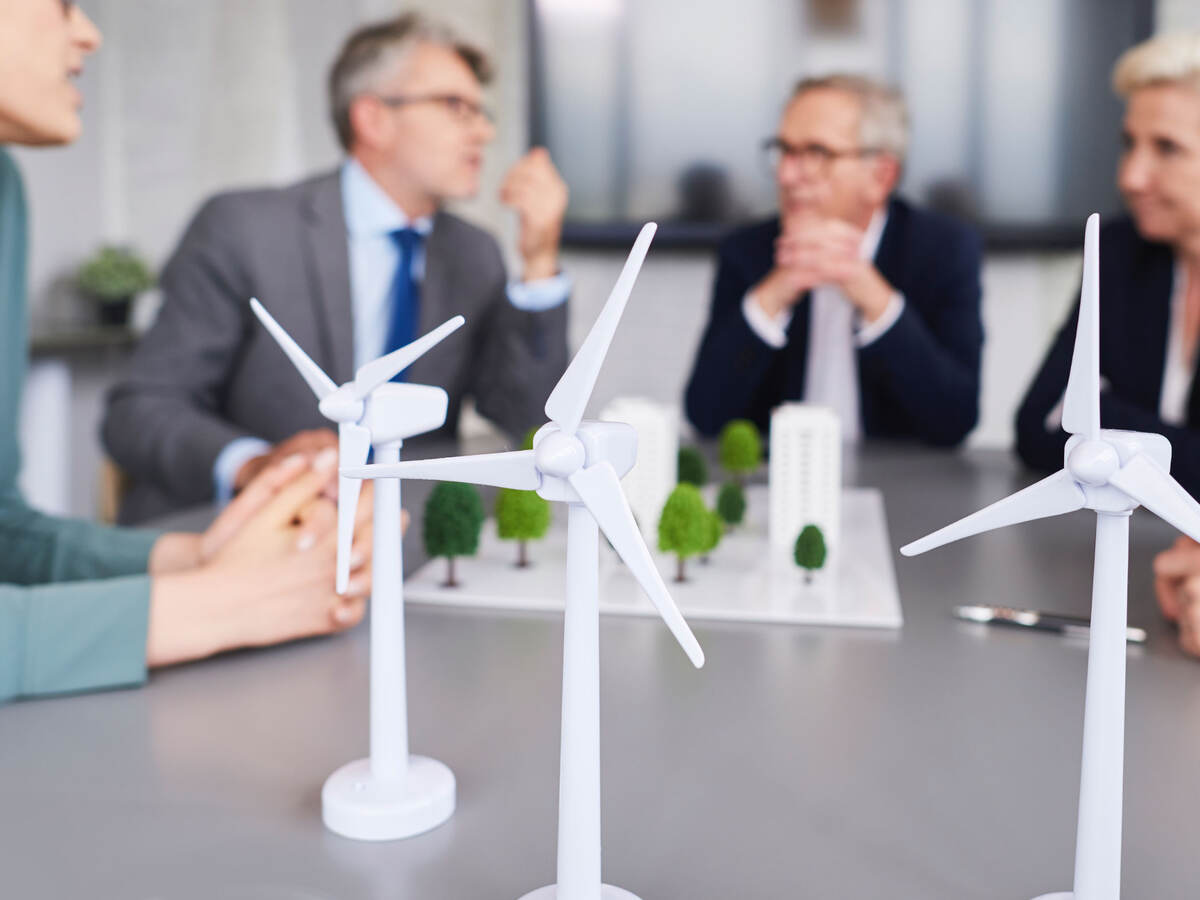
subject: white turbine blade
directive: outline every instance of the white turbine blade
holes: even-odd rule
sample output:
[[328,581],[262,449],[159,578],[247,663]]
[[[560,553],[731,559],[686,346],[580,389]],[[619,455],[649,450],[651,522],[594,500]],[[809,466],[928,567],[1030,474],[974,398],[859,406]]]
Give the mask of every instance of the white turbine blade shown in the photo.
[[567,434],[573,434],[581,421],[602,365],[656,230],[656,223],[647,223],[640,231],[621,273],[604,306],[576,355],[551,393],[544,408],[547,416]]
[[323,399],[337,389],[336,385],[287,333],[256,298],[251,298],[249,302],[254,313],[290,359],[319,400]]
[[1010,496],[901,548],[901,553],[906,556],[913,556],[972,535],[1018,523],[1072,512],[1083,507],[1086,499],[1083,491],[1067,471],[1060,471]]
[[[336,574],[336,589],[339,594],[344,594],[348,586],[353,535],[358,501],[362,486],[362,480],[339,475]],[[339,424],[339,467],[360,466],[366,464],[371,444],[370,432],[367,427],[350,423]]]
[[352,393],[356,400],[365,399],[374,389],[387,382],[409,366],[465,323],[464,316],[458,315],[448,320],[425,335],[398,349],[362,366],[357,371],[353,382]]
[[1165,521],[1195,540],[1200,541],[1200,504],[1157,463],[1148,455],[1140,452],[1131,459],[1109,479],[1109,484],[1117,488]]
[[1070,434],[1082,434],[1091,439],[1099,438],[1100,427],[1100,380],[1099,357],[1100,352],[1099,293],[1099,216],[1093,213],[1086,222],[1083,276],[1076,338],[1069,377],[1065,394],[1062,421],[1064,429]]
[[393,477],[408,479],[453,481],[534,491],[541,486],[541,477],[534,463],[534,450],[498,453],[424,460],[414,460],[397,463],[346,467],[339,474],[352,478],[370,478]]
[[610,462],[601,462],[576,472],[567,478],[612,545],[640,584],[691,661],[698,668],[704,665],[704,654],[698,642],[670,595],[642,537],[620,485],[620,480]]

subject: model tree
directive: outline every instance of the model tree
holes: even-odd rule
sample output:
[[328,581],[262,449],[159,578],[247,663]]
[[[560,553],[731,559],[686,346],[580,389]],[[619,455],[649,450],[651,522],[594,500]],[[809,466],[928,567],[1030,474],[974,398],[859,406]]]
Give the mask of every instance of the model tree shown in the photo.
[[746,507],[746,501],[744,491],[738,483],[731,481],[722,485],[717,498],[716,510],[720,518],[727,526],[732,527],[741,523],[744,518]]
[[527,546],[529,541],[538,540],[545,536],[551,520],[550,503],[533,491],[504,488],[498,492],[494,508],[499,538],[503,540],[516,540],[518,545],[518,556],[516,565],[521,568],[528,566]]
[[681,447],[678,453],[677,482],[693,484],[698,487],[703,487],[708,481],[708,469],[706,461],[700,451],[694,447]]
[[739,483],[744,483],[746,477],[758,469],[762,461],[762,441],[760,433],[753,422],[743,419],[736,419],[727,423],[721,431],[719,439],[719,459],[722,467],[732,474]]
[[436,485],[424,508],[423,536],[426,552],[431,557],[445,557],[447,561],[447,579],[443,587],[458,587],[455,575],[455,557],[475,555],[484,518],[483,504],[478,491],[471,485],[452,482],[444,482]]
[[724,534],[725,528],[724,522],[718,513],[714,510],[709,510],[707,514],[707,524],[706,539],[701,558],[701,562],[707,564],[712,551],[718,546]]
[[698,488],[690,484],[680,484],[669,495],[660,518],[658,529],[658,544],[661,551],[675,553],[678,564],[676,582],[686,582],[685,562],[687,558],[702,553],[709,541],[711,517]]
[[539,427],[531,427],[526,433],[522,442],[521,450],[533,450],[533,440],[535,435],[539,429]]
[[813,571],[822,568],[825,564],[827,552],[824,537],[820,528],[813,524],[807,524],[801,531],[796,541],[794,551],[794,558],[797,565],[805,569],[805,583],[811,583]]

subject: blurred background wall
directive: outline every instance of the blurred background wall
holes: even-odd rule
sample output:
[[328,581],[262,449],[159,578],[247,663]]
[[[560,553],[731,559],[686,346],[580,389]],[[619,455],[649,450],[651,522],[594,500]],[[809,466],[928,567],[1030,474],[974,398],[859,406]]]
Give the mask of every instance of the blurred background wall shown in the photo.
[[[340,156],[325,113],[325,73],[344,35],[358,24],[405,9],[419,9],[452,22],[495,55],[499,73],[488,98],[498,115],[498,135],[488,161],[481,196],[458,210],[491,230],[510,248],[515,231],[512,217],[495,199],[503,171],[528,146],[529,38],[526,0],[447,0],[399,4],[386,0],[208,0],[93,0],[86,7],[105,33],[106,45],[90,62],[81,84],[86,100],[84,138],[70,148],[16,153],[27,180],[32,214],[31,297],[36,333],[76,328],[93,314],[69,281],[80,261],[104,241],[132,245],[160,266],[201,201],[216,190],[289,181],[336,165]],[[27,454],[23,484],[34,501],[54,511],[93,516],[98,506],[101,454],[96,434],[105,391],[123,363],[126,346],[38,351],[22,431]],[[987,332],[981,421],[969,441],[978,446],[1009,447],[1016,404],[1078,287],[1079,256],[1073,251],[988,254],[984,274],[984,313]],[[707,250],[658,249],[650,256],[596,392],[594,411],[617,395],[638,395],[678,403],[703,323],[712,276],[712,257]],[[623,250],[575,247],[565,250],[562,263],[575,279],[571,316],[571,342],[581,341],[624,258]],[[1192,0],[1156,0],[1155,29],[1200,28],[1200,4]],[[724,55],[706,47],[698,58],[706,65],[732,65],[747,48],[734,46]],[[862,60],[832,53],[827,68],[854,68]],[[580,203],[594,190],[582,174],[574,189]],[[717,129],[725,141],[743,136],[725,122]],[[949,88],[943,95],[913,101],[955,103]],[[143,324],[154,313],[151,296],[138,315]],[[665,19],[646,28],[686,28]],[[756,132],[743,135],[748,145],[764,136]],[[570,0],[588,8],[601,0]]]

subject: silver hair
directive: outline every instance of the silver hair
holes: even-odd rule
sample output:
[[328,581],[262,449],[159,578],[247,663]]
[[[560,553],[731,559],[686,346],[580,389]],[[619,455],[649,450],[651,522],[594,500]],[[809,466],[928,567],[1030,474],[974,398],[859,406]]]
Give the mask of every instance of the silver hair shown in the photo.
[[350,120],[350,107],[356,98],[369,90],[394,69],[417,45],[430,44],[447,48],[455,52],[471,70],[480,82],[486,84],[492,76],[492,65],[486,54],[478,47],[466,41],[448,25],[427,19],[417,13],[409,13],[389,20],[364,26],[348,36],[330,71],[328,81],[330,112],[339,141],[344,149],[349,150],[353,142],[353,132]]
[[791,100],[811,90],[826,89],[844,91],[859,100],[861,109],[859,128],[859,141],[862,148],[881,151],[893,156],[903,166],[908,148],[909,126],[907,107],[902,93],[892,86],[865,76],[845,73],[836,73],[818,77],[805,78],[797,82],[792,92]]

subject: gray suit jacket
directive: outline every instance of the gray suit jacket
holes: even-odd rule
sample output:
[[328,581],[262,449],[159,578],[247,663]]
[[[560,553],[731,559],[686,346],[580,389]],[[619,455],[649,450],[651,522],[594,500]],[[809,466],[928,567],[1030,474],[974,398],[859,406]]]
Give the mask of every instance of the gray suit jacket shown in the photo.
[[[135,351],[127,375],[110,392],[101,434],[108,453],[134,479],[119,516],[127,524],[212,499],[212,465],[222,449],[233,439],[251,434],[276,443],[303,429],[329,427],[306,384],[250,311],[247,300],[255,295],[337,384],[353,377],[353,332],[347,238],[337,171],[284,188],[228,193],[209,200],[194,218],[162,275],[164,302],[156,322]],[[463,397],[473,396],[478,411],[514,437],[544,421],[543,403],[567,363],[565,305],[539,313],[520,312],[507,300],[505,267],[494,238],[453,215],[437,213],[426,247],[418,332],[426,332],[454,314],[464,314],[466,325],[408,369],[409,381],[442,386],[450,395],[446,426],[437,434],[454,436]]]

